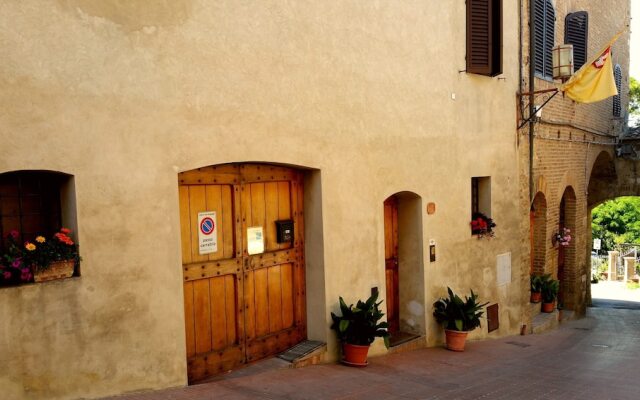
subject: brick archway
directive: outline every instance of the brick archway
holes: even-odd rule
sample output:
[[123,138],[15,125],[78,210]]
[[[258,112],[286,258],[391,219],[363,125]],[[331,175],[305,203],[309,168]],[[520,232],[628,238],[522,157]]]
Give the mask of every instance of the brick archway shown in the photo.
[[545,273],[547,241],[547,202],[544,193],[538,192],[534,198],[530,212],[530,218],[531,262],[530,272],[537,274],[541,274]]
[[[573,310],[577,301],[576,297],[578,293],[577,287],[581,274],[578,272],[576,262],[576,241],[572,239],[566,247],[556,243],[554,246],[556,248],[558,259],[556,271],[556,275],[560,283],[560,291],[558,297],[558,305],[570,310]],[[559,213],[557,229],[552,233],[553,235],[557,232],[562,234],[563,229],[569,229],[572,237],[575,237],[576,227],[577,206],[576,195],[573,187],[567,185],[562,196],[559,207]]]

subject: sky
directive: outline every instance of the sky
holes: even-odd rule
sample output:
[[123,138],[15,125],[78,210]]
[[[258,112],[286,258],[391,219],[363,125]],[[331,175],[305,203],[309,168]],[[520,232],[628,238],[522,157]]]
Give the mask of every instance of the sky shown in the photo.
[[630,28],[631,32],[631,38],[630,69],[630,75],[637,79],[640,79],[640,0],[631,0],[631,24]]

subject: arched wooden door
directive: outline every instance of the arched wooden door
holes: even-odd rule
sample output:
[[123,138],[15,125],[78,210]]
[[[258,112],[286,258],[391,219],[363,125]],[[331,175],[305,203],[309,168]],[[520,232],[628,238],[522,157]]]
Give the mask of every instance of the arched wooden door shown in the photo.
[[392,335],[400,331],[399,300],[399,269],[398,246],[398,200],[396,196],[393,196],[384,201],[384,223],[385,245],[385,269],[386,291],[387,313],[387,319],[389,326],[388,330]]
[[[293,169],[259,164],[228,164],[184,172],[179,175],[179,187],[188,379],[192,382],[283,351],[306,338],[302,177],[301,173]],[[293,235],[290,241],[277,240],[276,221],[293,221]],[[209,232],[214,225],[216,251],[201,249],[202,239],[200,231]],[[261,241],[264,251],[258,250]],[[212,219],[205,223],[206,216]]]

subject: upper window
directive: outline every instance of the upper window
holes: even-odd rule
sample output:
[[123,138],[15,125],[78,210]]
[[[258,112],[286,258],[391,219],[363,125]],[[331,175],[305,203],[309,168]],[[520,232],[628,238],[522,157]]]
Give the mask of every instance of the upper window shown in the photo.
[[621,94],[622,78],[622,73],[620,65],[616,64],[614,68],[614,77],[617,90],[618,94],[613,97],[613,117],[622,117],[621,108],[621,97],[620,92]]
[[577,70],[585,64],[587,60],[588,28],[588,13],[585,11],[579,11],[567,15],[565,19],[565,32],[564,43],[573,45],[573,50],[574,70]]
[[534,60],[535,74],[543,78],[552,79],[553,75],[552,50],[554,45],[555,25],[555,10],[551,0],[534,0],[533,30],[534,38]]
[[502,73],[502,0],[467,0],[466,4],[467,16],[466,14],[467,26],[466,38],[467,42],[466,51],[466,68],[467,72],[489,76],[495,76]]

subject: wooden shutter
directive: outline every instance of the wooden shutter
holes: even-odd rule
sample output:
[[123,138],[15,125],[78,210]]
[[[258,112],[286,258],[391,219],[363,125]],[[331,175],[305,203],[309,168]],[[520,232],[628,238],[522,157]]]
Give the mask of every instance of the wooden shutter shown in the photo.
[[533,27],[532,32],[534,35],[534,61],[535,73],[541,77],[552,78],[553,73],[552,56],[552,49],[554,45],[555,25],[555,11],[550,0],[534,0],[534,14],[532,17]]
[[622,73],[620,65],[616,64],[614,68],[614,77],[616,86],[618,93],[613,99],[613,117],[621,117],[621,97],[620,95],[621,91],[622,77]]
[[466,34],[467,42],[466,66],[467,72],[490,76],[494,76],[502,73],[502,0],[467,0],[467,36]]
[[575,70],[577,70],[584,65],[587,60],[588,28],[588,13],[585,11],[579,11],[567,15],[565,19],[565,35],[564,42],[573,45],[573,57]]

